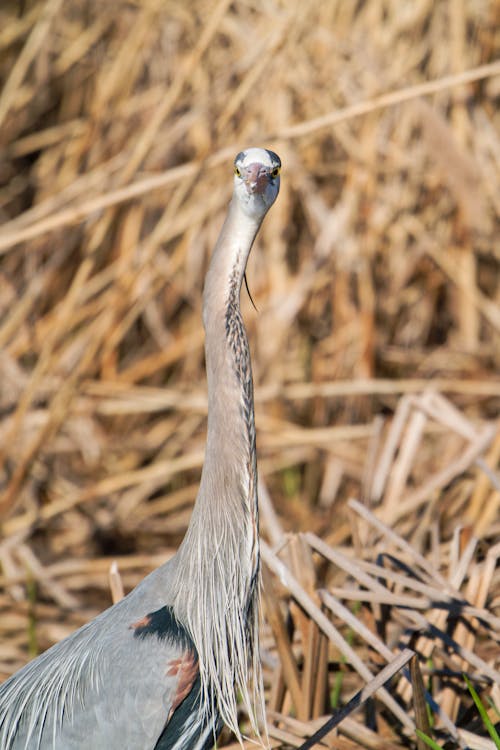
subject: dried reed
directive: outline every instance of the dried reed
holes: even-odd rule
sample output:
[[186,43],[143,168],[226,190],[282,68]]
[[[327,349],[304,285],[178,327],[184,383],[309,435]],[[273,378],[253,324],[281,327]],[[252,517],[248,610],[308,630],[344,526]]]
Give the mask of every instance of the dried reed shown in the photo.
[[[461,677],[467,672],[497,722],[500,703],[500,463],[500,251],[497,238],[500,209],[499,7],[495,0],[345,3],[339,0],[165,3],[161,0],[103,3],[96,0],[9,0],[0,7],[0,648],[1,678],[116,600],[176,548],[187,526],[203,458],[206,409],[200,305],[204,271],[228,200],[231,156],[247,144],[267,145],[283,156],[282,193],[252,254],[247,274],[259,314],[243,301],[254,357],[265,576],[262,638],[271,746],[299,746],[320,727],[335,704],[345,705],[406,647],[417,653],[411,672],[405,668],[320,742],[333,749],[418,747],[414,724],[459,747],[491,748]],[[425,724],[423,699],[433,712],[434,729]]]

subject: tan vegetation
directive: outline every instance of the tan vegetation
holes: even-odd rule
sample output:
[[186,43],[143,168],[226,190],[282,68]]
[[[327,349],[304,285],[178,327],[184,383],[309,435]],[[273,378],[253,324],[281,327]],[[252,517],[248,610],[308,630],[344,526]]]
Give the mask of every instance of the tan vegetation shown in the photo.
[[262,639],[271,744],[299,746],[330,711],[332,697],[342,706],[406,646],[417,651],[423,683],[413,661],[411,681],[403,671],[323,741],[332,749],[418,747],[414,726],[427,727],[422,684],[433,697],[437,740],[446,747],[492,748],[464,685],[462,671],[470,676],[495,722],[500,708],[500,429],[500,246],[497,239],[500,197],[500,5],[494,0],[240,1],[96,0],[3,0],[0,9],[0,668],[2,678],[110,604],[110,563],[118,561],[113,588],[117,597],[175,551],[189,520],[203,458],[206,410],[201,293],[207,262],[229,199],[233,155],[250,144],[271,147],[283,158],[282,190],[251,255],[247,276],[258,313],[242,297],[254,361],[265,588]]

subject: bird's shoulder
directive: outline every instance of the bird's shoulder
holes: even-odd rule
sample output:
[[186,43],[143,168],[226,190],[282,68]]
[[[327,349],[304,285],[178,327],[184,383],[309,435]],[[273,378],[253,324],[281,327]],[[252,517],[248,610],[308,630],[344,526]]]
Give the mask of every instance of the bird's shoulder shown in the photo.
[[153,740],[159,737],[172,714],[191,690],[198,674],[197,654],[186,630],[178,620],[168,599],[168,591],[162,590],[160,569],[146,579],[126,597],[93,620],[28,664],[0,687],[0,747],[5,748],[54,748],[68,750],[90,746],[107,750],[154,746]]

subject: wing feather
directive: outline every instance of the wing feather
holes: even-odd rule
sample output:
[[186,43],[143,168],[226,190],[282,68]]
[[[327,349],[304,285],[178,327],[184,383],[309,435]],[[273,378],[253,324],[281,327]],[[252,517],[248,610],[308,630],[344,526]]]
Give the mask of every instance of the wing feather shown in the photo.
[[[176,701],[189,687],[186,681],[190,674],[172,670],[172,663],[186,663],[186,651],[194,648],[184,629],[177,622],[169,607],[161,606],[157,594],[147,594],[158,575],[156,571],[146,586],[147,579],[127,597],[31,662],[0,686],[0,749],[5,750],[81,750],[91,747],[95,750],[152,750],[165,729]],[[133,626],[139,621],[149,622],[149,626],[141,629]],[[197,668],[192,676],[192,682],[197,674]],[[179,691],[179,679],[184,680]]]

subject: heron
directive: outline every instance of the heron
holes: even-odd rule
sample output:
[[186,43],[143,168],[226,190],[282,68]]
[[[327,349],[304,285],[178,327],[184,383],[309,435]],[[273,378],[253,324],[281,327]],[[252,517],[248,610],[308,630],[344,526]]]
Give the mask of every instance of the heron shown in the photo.
[[212,746],[225,723],[242,742],[238,719],[238,694],[258,735],[258,717],[263,708],[263,692],[258,647],[260,577],[256,449],[252,372],[248,342],[240,307],[240,292],[249,254],[262,221],[279,193],[281,161],[276,154],[268,149],[250,148],[239,153],[234,160],[234,183],[231,201],[207,271],[203,295],[203,315],[208,395],[208,415],[206,449],[198,493],[186,534],[174,556],[142,580],[127,596],[23,667],[0,686],[0,749],[7,750],[206,750]]

